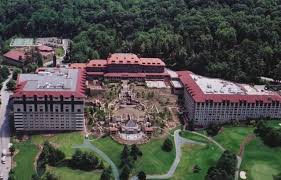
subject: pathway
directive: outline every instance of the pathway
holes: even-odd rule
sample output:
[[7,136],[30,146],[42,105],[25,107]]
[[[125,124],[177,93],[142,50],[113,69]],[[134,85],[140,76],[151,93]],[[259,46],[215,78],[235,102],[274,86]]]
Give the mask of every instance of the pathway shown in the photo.
[[235,175],[235,180],[238,180],[239,178],[239,172],[240,168],[243,158],[245,147],[246,145],[256,138],[254,134],[250,134],[244,138],[242,143],[240,145],[239,155],[237,155],[237,161],[238,161],[237,163]]
[[[179,129],[174,132],[174,140],[176,152],[176,156],[174,161],[169,170],[166,174],[158,175],[147,175],[146,179],[168,179],[172,177],[174,177],[173,176],[180,161],[182,153],[182,148],[181,150],[182,145],[187,144],[192,144],[205,145],[204,143],[198,142],[183,138],[179,135],[180,129]],[[137,180],[137,177],[132,177],[131,180]]]
[[[199,136],[207,138],[207,139],[215,144],[223,151],[225,151],[225,148],[222,146],[216,141],[212,138],[197,132],[192,131],[188,131],[194,134],[199,135]],[[242,158],[240,156],[236,155],[237,161],[235,175],[235,180],[238,180],[239,178],[239,171],[242,160]]]
[[85,138],[83,144],[79,145],[76,145],[72,147],[75,148],[80,148],[89,149],[95,152],[96,153],[109,164],[110,164],[113,174],[115,180],[119,180],[119,172],[117,167],[111,159],[102,151],[92,144],[91,144],[90,140],[86,139]]
[[200,133],[192,131],[188,131],[188,132],[198,135],[207,139],[218,146],[222,151],[225,151],[225,148],[220,144],[212,138]]

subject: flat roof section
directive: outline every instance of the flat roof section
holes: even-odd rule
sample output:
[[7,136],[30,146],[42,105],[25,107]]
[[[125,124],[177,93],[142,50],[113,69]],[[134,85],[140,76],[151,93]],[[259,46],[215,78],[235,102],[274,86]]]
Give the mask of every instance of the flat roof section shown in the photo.
[[191,77],[205,94],[245,94],[245,93],[241,87],[234,83],[229,81],[221,80],[223,79],[209,78],[205,77],[194,74],[190,74]]
[[264,87],[258,86],[252,86],[245,84],[240,84],[232,82],[214,78],[209,78],[197,75],[189,71],[177,71],[179,78],[187,92],[191,95],[195,102],[204,102],[208,101],[219,102],[227,101],[232,102],[241,102],[245,101],[248,103],[254,103],[262,101],[264,103],[270,103],[274,101],[281,102],[281,97],[278,93],[266,90],[264,90]]
[[52,96],[61,95],[65,95],[69,96],[70,94],[76,96],[83,96],[83,90],[84,78],[81,73],[81,70],[77,69],[57,68],[44,68],[38,70],[36,74],[19,74],[17,82],[17,89],[15,95],[25,94],[30,96],[35,95],[54,95]]
[[172,80],[171,83],[171,85],[175,88],[183,88],[182,83],[181,85],[180,81],[176,80]]

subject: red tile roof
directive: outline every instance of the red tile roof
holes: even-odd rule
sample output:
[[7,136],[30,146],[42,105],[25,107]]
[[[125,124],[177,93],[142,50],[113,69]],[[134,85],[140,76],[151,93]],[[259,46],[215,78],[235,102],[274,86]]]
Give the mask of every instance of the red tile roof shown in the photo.
[[161,59],[157,58],[140,58],[141,62],[141,65],[148,66],[165,66],[165,64]]
[[111,55],[110,55],[107,60],[107,63],[110,64],[140,64],[140,60],[137,55],[130,53],[115,53]]
[[41,51],[46,51],[51,52],[49,51],[53,51],[55,50],[51,47],[44,45],[42,45],[38,47],[38,50]]
[[16,61],[23,61],[27,58],[26,57],[25,53],[17,50],[10,50],[10,51],[4,54],[3,56],[7,58],[12,59]]
[[193,78],[189,75],[193,73],[189,71],[177,71],[177,72],[182,83],[185,87],[185,88],[192,96],[195,102],[204,102],[208,100],[212,100],[214,102],[220,102],[227,101],[234,102],[245,101],[248,103],[254,103],[257,101],[262,101],[265,103],[270,103],[273,101],[277,101],[281,102],[281,97],[279,94],[275,93],[271,95],[252,95],[248,94],[244,95],[240,94],[205,94],[193,79]]
[[72,63],[74,64],[70,64],[69,67],[75,69],[82,69],[86,67],[86,63]]
[[93,60],[89,61],[89,63],[85,66],[88,67],[106,67],[107,63],[107,60],[99,59],[95,60]]

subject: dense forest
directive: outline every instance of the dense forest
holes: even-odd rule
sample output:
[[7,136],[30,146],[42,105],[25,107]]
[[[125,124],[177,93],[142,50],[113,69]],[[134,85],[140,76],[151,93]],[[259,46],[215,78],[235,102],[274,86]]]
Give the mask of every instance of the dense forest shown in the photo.
[[17,36],[33,37],[44,36],[56,36],[73,39],[72,60],[82,62],[95,58],[106,58],[109,53],[120,52],[132,52],[145,57],[160,57],[173,69],[187,69],[203,75],[224,78],[241,82],[258,82],[258,76],[265,76],[280,79],[281,65],[281,0],[276,0],[0,0],[0,41],[3,53],[6,49],[5,42],[12,37]]

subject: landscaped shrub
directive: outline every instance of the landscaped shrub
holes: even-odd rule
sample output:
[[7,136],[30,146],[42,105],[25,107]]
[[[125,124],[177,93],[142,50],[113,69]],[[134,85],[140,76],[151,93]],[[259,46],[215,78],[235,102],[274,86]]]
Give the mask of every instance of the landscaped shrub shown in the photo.
[[88,171],[93,170],[98,168],[99,162],[98,158],[97,158],[93,152],[83,152],[79,149],[75,151],[75,152],[72,156],[72,157],[70,161],[70,166],[75,169],[79,169]]
[[167,151],[165,152],[169,152],[172,151],[173,147],[173,141],[172,143],[171,139],[167,138],[164,142],[162,146],[162,150]]
[[260,136],[264,143],[269,146],[272,147],[276,147],[281,146],[281,128],[277,129],[270,127],[263,121],[259,121],[255,130],[254,129],[254,133],[258,136]]
[[140,172],[139,172],[137,176],[139,180],[146,180],[146,174],[142,171]]
[[208,135],[211,136],[216,136],[218,133],[221,127],[217,124],[210,124],[206,130]]

